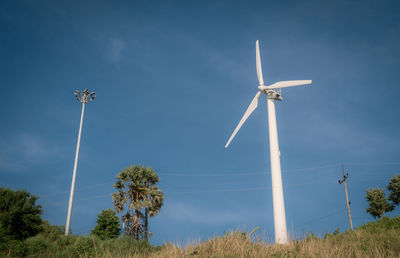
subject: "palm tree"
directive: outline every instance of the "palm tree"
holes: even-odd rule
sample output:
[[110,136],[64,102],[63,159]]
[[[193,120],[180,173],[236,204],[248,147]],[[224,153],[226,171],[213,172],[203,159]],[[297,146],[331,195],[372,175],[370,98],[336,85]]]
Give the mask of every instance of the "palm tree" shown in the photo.
[[127,212],[122,216],[123,226],[125,230],[125,234],[134,237],[136,240],[143,236],[147,241],[149,236],[148,227],[148,216],[152,217],[156,215],[162,207],[164,196],[162,192],[155,184],[160,181],[155,171],[150,167],[146,167],[134,165],[126,168],[117,175],[117,181],[113,186],[119,191],[112,194],[115,209],[120,215],[126,206]]
[[147,241],[150,233],[150,238],[152,233],[148,231],[148,216],[152,217],[158,214],[163,204],[164,196],[163,192],[156,186],[152,186],[149,190],[149,198],[151,205],[150,207],[146,208],[145,217],[145,237]]
[[141,221],[144,216],[142,212],[142,208],[150,206],[150,203],[147,197],[148,189],[145,184],[145,173],[146,167],[133,165],[126,168],[117,175],[117,181],[113,187],[119,191],[112,194],[115,209],[120,215],[126,206],[127,212],[122,217],[125,233],[127,235],[132,236],[136,239],[138,239],[142,233],[143,229]]
[[147,196],[147,200],[149,201],[149,205],[145,207],[144,222],[144,236],[147,241],[149,237],[149,225],[148,220],[149,222],[148,216],[152,217],[156,215],[162,207],[163,203],[164,196],[162,192],[155,184],[156,184],[160,181],[156,172],[150,167],[148,167],[145,171],[145,180],[146,180],[145,184],[147,189],[148,189]]

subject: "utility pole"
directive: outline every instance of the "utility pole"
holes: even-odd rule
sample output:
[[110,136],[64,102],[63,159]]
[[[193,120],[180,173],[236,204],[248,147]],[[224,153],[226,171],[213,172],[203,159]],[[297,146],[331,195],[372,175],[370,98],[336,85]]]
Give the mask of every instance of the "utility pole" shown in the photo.
[[81,93],[78,89],[74,94],[77,100],[82,103],[82,109],[80,123],[79,131],[78,136],[76,152],[74,165],[72,181],[70,195],[68,210],[66,223],[65,230],[65,235],[69,234],[70,223],[72,208],[74,194],[74,190],[76,174],[79,153],[81,136],[83,120],[84,115],[85,105],[89,102],[93,101],[95,97],[95,93],[93,92],[89,94],[89,93],[88,89],[86,89],[82,92]]
[[344,167],[342,163],[342,171],[343,179],[338,181],[340,185],[341,184],[344,183],[345,194],[346,196],[346,201],[348,213],[350,225],[352,232],[353,230],[353,226],[351,216],[350,207],[350,203],[348,197],[347,186],[346,181],[348,177],[348,173],[344,174]]

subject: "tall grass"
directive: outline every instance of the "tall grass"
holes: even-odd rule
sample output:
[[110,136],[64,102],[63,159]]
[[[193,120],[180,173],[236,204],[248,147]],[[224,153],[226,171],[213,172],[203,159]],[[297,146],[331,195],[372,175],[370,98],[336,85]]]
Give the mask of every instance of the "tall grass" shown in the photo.
[[41,234],[23,241],[10,241],[7,248],[0,250],[0,257],[19,257],[23,256],[34,257],[400,257],[400,217],[391,219],[387,218],[360,226],[355,232],[348,231],[343,233],[326,234],[324,238],[318,238],[310,232],[300,239],[291,241],[289,245],[275,245],[259,239],[251,232],[247,234],[243,232],[235,231],[227,233],[223,236],[218,236],[206,241],[189,244],[183,247],[176,244],[167,244],[157,247],[152,246],[145,241],[139,241],[123,237],[111,240],[101,240],[97,238],[78,236],[49,235]]
[[173,245],[164,246],[160,252],[156,253],[152,253],[151,257],[186,257],[190,256],[197,257],[400,257],[400,232],[395,230],[388,230],[388,231],[376,233],[369,233],[361,231],[349,232],[324,239],[317,238],[313,236],[298,241],[294,241],[287,245],[273,245],[260,241],[255,242],[248,238],[244,238],[242,235],[232,232],[222,237],[217,237],[204,242],[189,246],[183,249]]

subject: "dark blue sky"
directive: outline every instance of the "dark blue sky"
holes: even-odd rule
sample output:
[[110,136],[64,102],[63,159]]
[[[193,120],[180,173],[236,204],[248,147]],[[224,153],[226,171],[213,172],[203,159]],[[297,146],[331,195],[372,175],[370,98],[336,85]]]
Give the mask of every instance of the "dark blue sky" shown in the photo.
[[[97,98],[86,109],[71,226],[73,232],[87,234],[94,227],[97,215],[101,210],[112,207],[112,185],[118,172],[128,165],[139,164],[153,167],[159,175],[166,199],[162,211],[150,221],[154,244],[172,241],[186,242],[211,237],[233,229],[249,230],[260,225],[260,234],[269,239],[273,239],[273,219],[268,140],[266,99],[262,99],[259,107],[246,122],[226,151],[224,145],[256,92],[255,40],[260,40],[261,57],[265,84],[283,80],[312,79],[313,85],[282,90],[284,101],[276,104],[288,230],[295,236],[311,230],[318,234],[349,228],[343,186],[336,183],[341,176],[342,161],[350,175],[348,182],[353,218],[356,226],[373,219],[366,212],[365,190],[375,186],[385,187],[392,176],[400,172],[399,100],[400,28],[399,4],[394,1],[60,1],[3,1],[0,5],[0,122],[0,186],[28,190],[39,197],[44,210],[43,217],[53,224],[65,225],[81,106],[74,98],[73,91],[87,88],[96,92]],[[390,215],[400,215],[399,208]]]

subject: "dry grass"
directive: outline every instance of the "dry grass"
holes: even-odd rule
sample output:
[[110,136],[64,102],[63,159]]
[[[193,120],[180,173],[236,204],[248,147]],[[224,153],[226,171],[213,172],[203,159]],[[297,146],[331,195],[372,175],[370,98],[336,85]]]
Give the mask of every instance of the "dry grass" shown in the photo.
[[351,232],[328,234],[322,239],[316,237],[311,233],[299,240],[295,240],[287,245],[275,245],[257,238],[251,232],[248,234],[237,231],[228,233],[223,236],[218,236],[206,241],[189,244],[183,247],[177,244],[167,244],[156,247],[149,245],[147,241],[122,238],[107,240],[102,240],[95,238],[79,236],[70,236],[56,235],[52,237],[39,235],[22,242],[18,242],[13,246],[0,252],[0,257],[19,257],[23,256],[34,257],[302,257],[400,257],[400,216],[392,219],[386,218],[361,226],[357,231]]
[[216,237],[207,241],[193,245],[189,245],[184,248],[171,244],[163,246],[161,250],[152,254],[148,257],[400,257],[400,236],[398,231],[392,230],[378,233],[354,232],[347,232],[343,234],[322,239],[307,236],[304,240],[294,241],[287,245],[273,245],[259,241],[253,241],[248,237],[236,232],[232,232],[222,237]]

